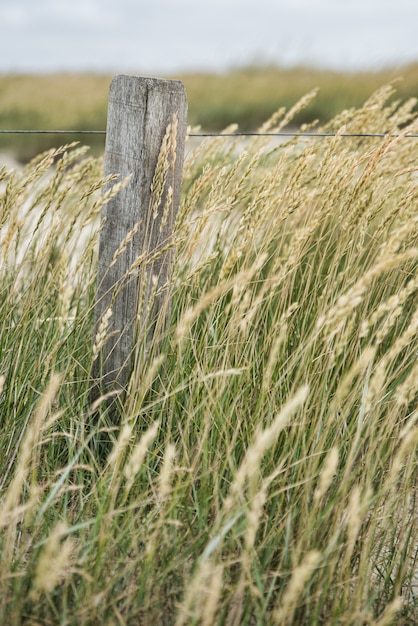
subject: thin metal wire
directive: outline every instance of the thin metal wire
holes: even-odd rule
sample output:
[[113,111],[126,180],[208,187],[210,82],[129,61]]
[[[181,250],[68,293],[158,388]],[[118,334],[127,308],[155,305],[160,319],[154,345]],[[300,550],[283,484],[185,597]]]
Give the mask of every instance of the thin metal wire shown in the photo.
[[355,137],[359,138],[364,137],[375,137],[379,138],[392,137],[418,138],[418,134],[407,134],[405,135],[389,133],[339,133],[291,132],[281,132],[273,133],[264,132],[260,133],[252,132],[238,132],[234,133],[189,133],[188,136],[193,137],[254,137],[258,136],[269,137],[317,137],[321,138],[326,137]]
[[[188,137],[258,137],[309,137],[318,138],[337,137],[370,138],[401,137],[408,138],[418,138],[418,134],[405,134],[405,135],[390,133],[344,133],[298,132],[254,132],[214,133],[188,133]],[[106,130],[51,130],[43,129],[39,130],[17,129],[0,129],[0,134],[47,134],[98,135],[106,135]]]
[[9,129],[0,129],[0,134],[77,134],[84,135],[82,134],[97,135],[105,135],[107,131],[101,130],[41,130]]

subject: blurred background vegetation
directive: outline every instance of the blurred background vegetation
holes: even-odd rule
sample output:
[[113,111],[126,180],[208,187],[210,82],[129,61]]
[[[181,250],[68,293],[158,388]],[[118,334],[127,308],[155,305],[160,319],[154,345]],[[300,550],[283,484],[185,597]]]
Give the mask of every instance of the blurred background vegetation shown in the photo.
[[[401,100],[418,95],[418,62],[404,67],[396,67],[373,72],[340,73],[333,71],[299,67],[286,69],[275,66],[254,66],[233,70],[220,74],[201,73],[169,76],[184,81],[189,101],[189,123],[193,126],[200,125],[205,131],[220,131],[232,123],[238,123],[241,131],[256,130],[274,111],[283,106],[288,109],[313,88],[320,88],[317,97],[295,119],[296,125],[313,121],[326,122],[343,110],[359,106],[379,87],[396,80],[397,95]],[[59,129],[104,130],[106,126],[107,98],[111,76],[83,74],[64,74],[60,75],[0,75],[0,129]],[[78,139],[91,146],[93,153],[98,154],[104,149],[105,136],[43,135],[18,135],[0,134],[0,151],[8,153],[24,163],[41,151]]]

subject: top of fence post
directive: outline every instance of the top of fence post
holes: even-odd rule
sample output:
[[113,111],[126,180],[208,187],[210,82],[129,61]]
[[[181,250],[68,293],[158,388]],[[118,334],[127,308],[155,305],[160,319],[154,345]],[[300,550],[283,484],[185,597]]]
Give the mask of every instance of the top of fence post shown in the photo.
[[[96,305],[95,316],[97,332],[104,317],[108,318],[110,308],[112,313],[107,331],[107,341],[95,365],[94,375],[101,380],[102,391],[111,388],[122,390],[126,387],[132,365],[131,361],[135,342],[148,336],[162,316],[161,308],[168,309],[166,284],[172,256],[172,248],[169,243],[180,199],[185,137],[187,130],[187,100],[183,84],[179,81],[119,75],[114,77],[110,86],[104,167],[106,174],[119,174],[122,179],[130,175],[129,183],[103,208],[104,224],[100,234]],[[139,333],[138,328],[142,323],[148,325]]]

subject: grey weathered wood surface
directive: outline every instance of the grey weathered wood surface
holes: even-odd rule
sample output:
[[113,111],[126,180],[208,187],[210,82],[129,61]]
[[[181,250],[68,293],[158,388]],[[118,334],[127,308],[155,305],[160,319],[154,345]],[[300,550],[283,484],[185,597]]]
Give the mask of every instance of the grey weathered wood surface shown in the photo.
[[[107,332],[108,338],[100,356],[96,361],[95,377],[101,377],[101,391],[125,388],[132,365],[133,348],[139,337],[149,337],[161,308],[167,307],[167,295],[161,287],[166,283],[173,251],[168,251],[151,264],[140,265],[127,277],[126,273],[138,257],[147,252],[152,253],[165,247],[171,235],[173,223],[179,206],[187,121],[187,100],[183,84],[178,81],[117,75],[110,85],[104,169],[106,174],[118,174],[123,178],[131,176],[127,186],[108,202],[104,210],[105,222],[100,235],[96,306],[95,310],[96,330],[104,313],[110,305],[113,312]],[[149,214],[152,182],[162,141],[174,114],[178,119],[175,164],[170,167],[156,220]],[[152,288],[152,279],[162,293],[153,302],[151,314],[147,314],[148,327],[138,336],[138,325],[145,320],[144,314]],[[174,191],[167,222],[161,227],[161,217],[169,185]],[[140,219],[138,230],[112,266],[115,252]]]

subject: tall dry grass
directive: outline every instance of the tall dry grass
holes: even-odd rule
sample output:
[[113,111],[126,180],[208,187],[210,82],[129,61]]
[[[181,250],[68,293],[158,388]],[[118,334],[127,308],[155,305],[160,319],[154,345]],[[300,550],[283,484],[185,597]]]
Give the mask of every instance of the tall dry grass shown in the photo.
[[[418,243],[416,141],[404,135],[418,131],[411,103],[390,105],[391,86],[377,91],[360,109],[343,112],[326,127],[337,136],[315,140],[296,138],[276,145],[265,139],[210,138],[187,153],[183,194],[173,238],[177,256],[169,284],[172,295],[171,320],[163,339],[147,345],[145,332],[137,338],[132,375],[117,425],[110,420],[105,397],[91,406],[89,393],[91,366],[108,337],[110,312],[93,338],[96,244],[105,182],[108,195],[117,191],[101,178],[101,163],[71,149],[56,164],[53,152],[29,165],[21,175],[3,171],[1,206],[1,399],[0,608],[2,623],[117,624],[412,624],[417,620],[417,511],[416,488],[418,345],[417,273]],[[342,132],[388,132],[385,138],[341,138]],[[284,123],[283,112],[263,126],[272,131]],[[111,442],[105,457],[100,440]]]

